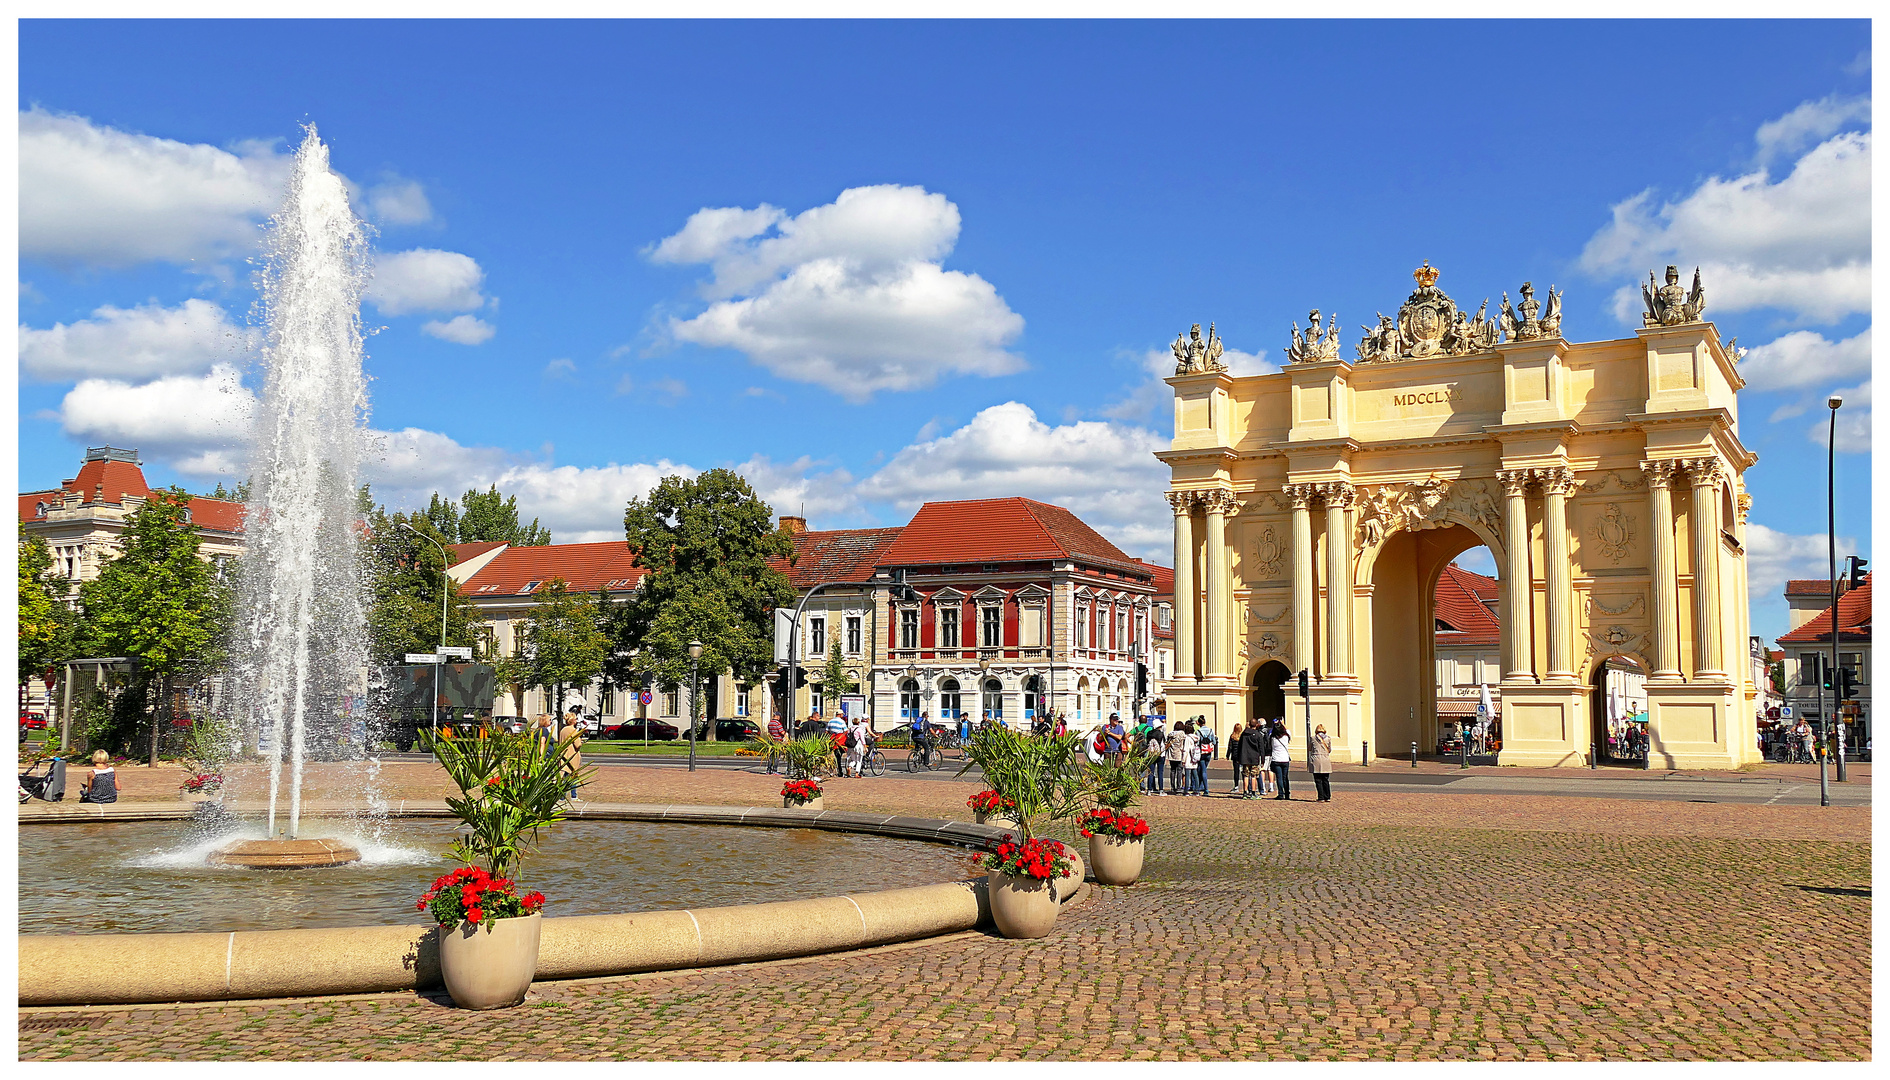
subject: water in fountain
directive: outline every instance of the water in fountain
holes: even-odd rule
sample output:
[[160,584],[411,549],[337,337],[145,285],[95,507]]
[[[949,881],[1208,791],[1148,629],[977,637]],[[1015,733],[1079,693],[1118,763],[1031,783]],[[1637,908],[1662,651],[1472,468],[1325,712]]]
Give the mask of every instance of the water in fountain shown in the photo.
[[343,182],[329,167],[329,153],[311,124],[295,158],[285,203],[269,224],[261,308],[265,325],[264,380],[251,446],[252,482],[241,587],[243,624],[234,677],[237,706],[269,757],[269,836],[276,836],[286,774],[286,834],[293,839],[300,829],[305,756],[312,736],[332,739],[344,695],[356,691],[366,659],[365,603],[357,547],[357,473],[365,439],[367,404],[358,303],[369,274],[366,230],[351,210]]

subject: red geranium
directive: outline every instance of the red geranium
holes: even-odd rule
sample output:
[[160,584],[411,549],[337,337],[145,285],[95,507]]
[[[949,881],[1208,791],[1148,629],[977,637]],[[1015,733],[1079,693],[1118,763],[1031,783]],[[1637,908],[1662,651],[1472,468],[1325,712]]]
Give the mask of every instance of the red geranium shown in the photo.
[[977,813],[992,814],[1007,810],[1015,810],[1017,803],[1013,800],[1003,796],[994,790],[984,790],[973,795],[967,801],[967,806]]
[[782,795],[785,800],[796,805],[807,803],[822,796],[822,787],[813,779],[791,780],[782,787]]
[[1065,854],[1066,848],[1058,841],[1040,838],[1026,840],[1021,844],[1014,842],[1008,832],[994,850],[980,857],[982,864],[987,870],[995,870],[1010,876],[1044,880],[1061,876],[1073,869],[1075,863]]
[[450,931],[463,921],[476,925],[487,919],[494,920],[526,916],[537,912],[546,901],[542,893],[533,892],[521,897],[516,893],[514,881],[508,878],[495,878],[482,868],[469,866],[456,869],[440,877],[416,903],[416,910],[429,910],[441,928]]
[[1128,839],[1142,839],[1149,833],[1149,824],[1143,819],[1133,817],[1124,812],[1102,807],[1087,813],[1080,821],[1079,833],[1086,838],[1096,835],[1113,836]]
[[191,793],[200,793],[210,789],[219,788],[223,781],[222,773],[213,771],[193,775],[181,785],[182,789]]

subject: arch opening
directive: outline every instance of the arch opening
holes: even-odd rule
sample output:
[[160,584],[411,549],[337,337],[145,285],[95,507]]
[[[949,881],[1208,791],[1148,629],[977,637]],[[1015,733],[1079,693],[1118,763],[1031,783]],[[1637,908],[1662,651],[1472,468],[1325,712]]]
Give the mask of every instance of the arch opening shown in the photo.
[[1286,695],[1283,684],[1293,675],[1279,660],[1269,660],[1258,667],[1253,674],[1250,713],[1250,719],[1281,719],[1285,717]]
[[[1459,523],[1438,529],[1402,530],[1384,539],[1370,567],[1370,659],[1359,665],[1373,755],[1402,758],[1411,753],[1457,757],[1467,736],[1477,751],[1494,753],[1501,745],[1499,686],[1502,672],[1501,583],[1496,553],[1481,533]],[[1486,687],[1490,693],[1492,713],[1481,725],[1478,710]]]
[[1592,751],[1599,765],[1638,768],[1644,768],[1648,760],[1649,741],[1645,669],[1637,659],[1622,654],[1606,658],[1596,665],[1590,681],[1594,692],[1590,695]]

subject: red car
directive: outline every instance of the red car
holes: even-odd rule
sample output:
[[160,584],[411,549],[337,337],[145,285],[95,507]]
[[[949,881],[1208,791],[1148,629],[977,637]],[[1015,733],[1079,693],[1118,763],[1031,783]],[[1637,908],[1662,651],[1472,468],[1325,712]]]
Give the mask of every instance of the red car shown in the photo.
[[647,738],[651,741],[671,741],[679,738],[679,729],[672,725],[658,720],[633,720],[625,723],[606,728],[599,735],[600,740],[642,741],[646,738],[645,731],[647,723]]
[[42,713],[20,713],[20,726],[24,729],[40,730],[48,728],[48,721]]

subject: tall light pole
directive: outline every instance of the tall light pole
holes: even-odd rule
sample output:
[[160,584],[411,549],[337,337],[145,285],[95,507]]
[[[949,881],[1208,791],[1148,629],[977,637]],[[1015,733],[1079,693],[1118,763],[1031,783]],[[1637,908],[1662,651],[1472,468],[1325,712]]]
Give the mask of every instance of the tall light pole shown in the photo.
[[690,730],[689,771],[695,771],[696,767],[695,757],[696,751],[696,714],[699,708],[699,691],[697,681],[697,669],[704,647],[700,640],[692,640],[687,647],[692,661],[691,671]]
[[1838,411],[1842,404],[1842,396],[1833,393],[1826,401],[1830,411],[1830,424],[1827,448],[1827,534],[1830,570],[1831,624],[1831,660],[1832,704],[1827,722],[1835,733],[1836,781],[1847,782],[1847,774],[1843,744],[1843,728],[1838,718],[1841,702],[1843,682],[1838,673],[1840,624],[1838,608],[1839,594],[1834,519],[1835,511],[1834,484],[1835,428]]
[[[448,566],[449,561],[445,547],[438,539],[420,532],[407,522],[401,521],[398,526],[435,544],[440,550],[442,557],[442,608],[440,630],[440,650],[445,648],[448,596],[451,586],[451,581]],[[432,728],[437,732],[438,726],[440,668],[444,661],[444,653],[436,653],[433,704]]]

